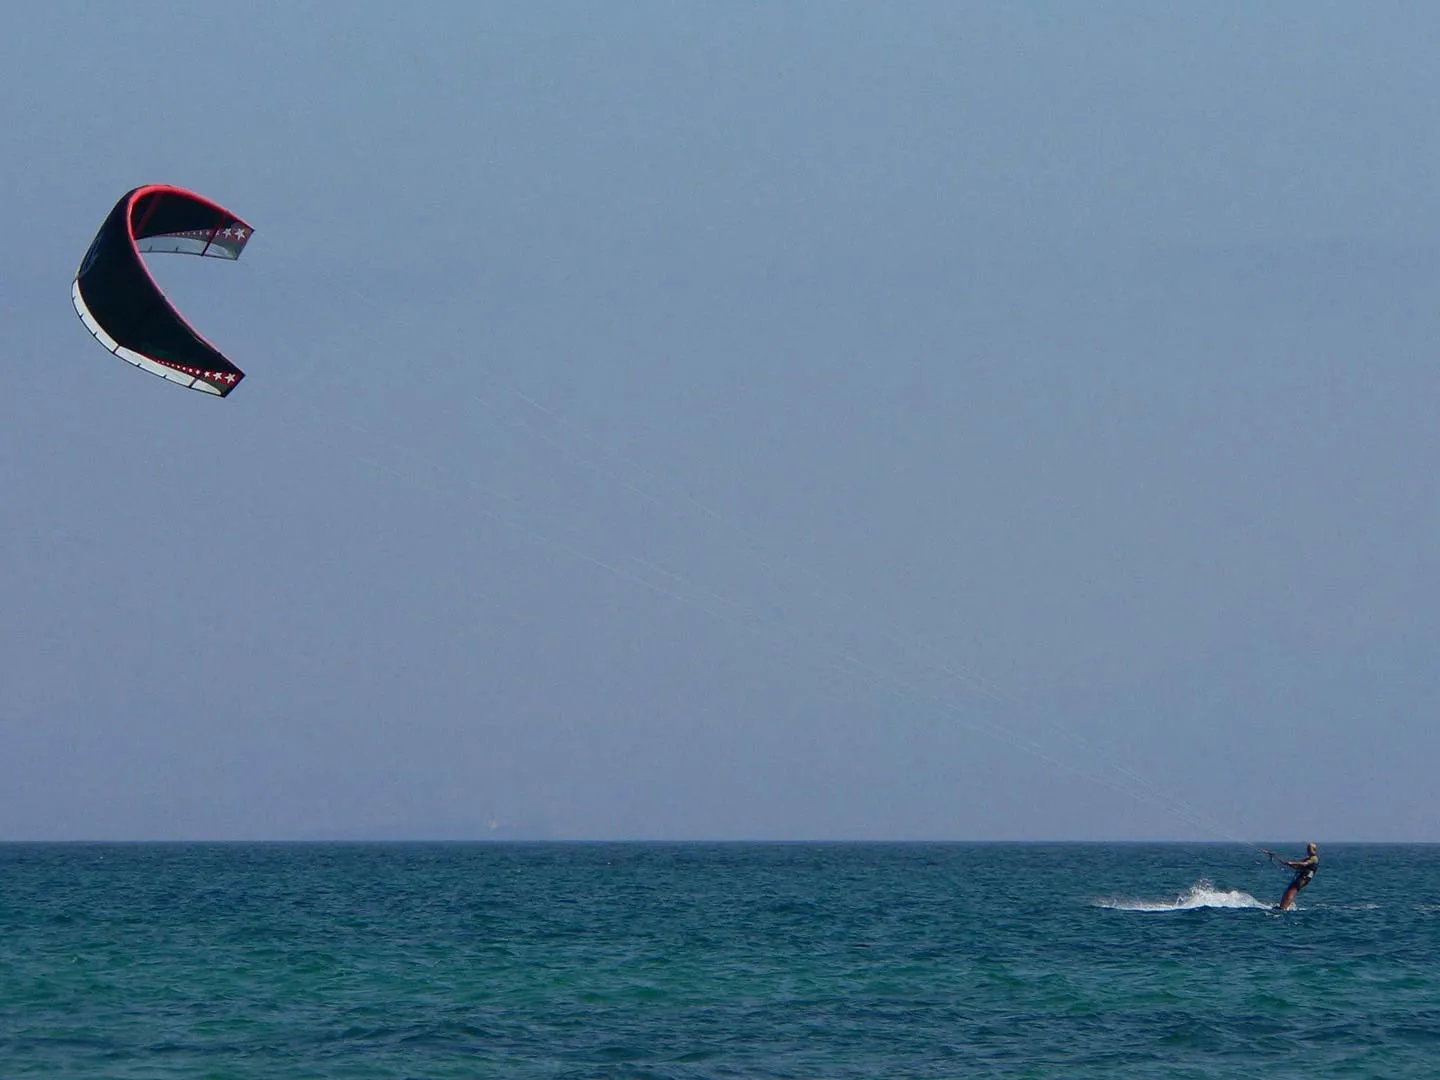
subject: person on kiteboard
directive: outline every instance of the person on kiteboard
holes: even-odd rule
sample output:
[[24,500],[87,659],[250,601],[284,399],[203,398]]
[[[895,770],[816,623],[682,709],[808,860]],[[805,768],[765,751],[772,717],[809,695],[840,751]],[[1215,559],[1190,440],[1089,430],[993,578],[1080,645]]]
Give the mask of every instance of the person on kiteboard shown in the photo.
[[1310,883],[1318,869],[1319,860],[1316,842],[1309,842],[1304,859],[1294,860],[1286,859],[1267,849],[1262,849],[1271,859],[1295,871],[1295,875],[1283,895],[1277,907],[1281,911],[1286,911],[1292,906],[1297,894]]

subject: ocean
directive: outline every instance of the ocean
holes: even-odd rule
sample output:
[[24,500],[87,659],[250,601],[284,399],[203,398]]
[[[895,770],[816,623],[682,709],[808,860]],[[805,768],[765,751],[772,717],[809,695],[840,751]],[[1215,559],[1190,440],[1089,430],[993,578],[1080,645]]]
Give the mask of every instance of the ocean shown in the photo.
[[[1288,879],[1248,847],[1209,844],[508,844],[0,844],[0,1076],[138,1080],[552,1078],[571,1080],[931,1078],[1432,1078],[1440,1076],[1440,846],[1320,844],[1321,871],[1291,913],[1269,911]],[[1297,857],[1303,844],[1274,845]]]

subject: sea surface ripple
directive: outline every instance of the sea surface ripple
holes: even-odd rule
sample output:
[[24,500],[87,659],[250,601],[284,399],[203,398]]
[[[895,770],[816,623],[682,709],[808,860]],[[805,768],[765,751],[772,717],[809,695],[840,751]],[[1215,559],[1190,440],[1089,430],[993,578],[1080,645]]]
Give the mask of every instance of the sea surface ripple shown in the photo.
[[1221,845],[1067,844],[12,844],[0,845],[0,1077],[369,1080],[373,1078],[969,1078],[1433,1078],[1440,1066],[1440,847],[1322,844],[1322,870],[1292,913],[1268,910],[1286,880],[1248,848]]

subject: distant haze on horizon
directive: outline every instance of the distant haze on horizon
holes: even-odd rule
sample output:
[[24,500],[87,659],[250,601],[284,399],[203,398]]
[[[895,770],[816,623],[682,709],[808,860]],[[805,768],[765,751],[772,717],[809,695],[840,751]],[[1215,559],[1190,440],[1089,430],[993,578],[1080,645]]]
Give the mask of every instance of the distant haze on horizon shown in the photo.
[[[147,1],[118,7],[16,4],[0,52],[0,166],[14,219],[0,261],[7,362],[0,366],[0,840],[422,838],[1440,840],[1436,427],[1440,188],[1438,8],[1358,5],[499,3],[188,5]],[[148,265],[182,311],[248,375],[224,402],[166,384],[104,354],[70,309],[69,282],[96,229],[119,195],[142,183],[176,183],[220,202],[257,228],[239,263],[154,255]]]

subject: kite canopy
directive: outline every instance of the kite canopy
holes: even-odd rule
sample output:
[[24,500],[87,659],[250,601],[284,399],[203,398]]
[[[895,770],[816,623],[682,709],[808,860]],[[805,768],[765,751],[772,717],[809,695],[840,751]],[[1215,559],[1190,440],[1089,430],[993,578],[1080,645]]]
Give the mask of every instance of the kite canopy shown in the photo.
[[237,260],[254,229],[219,205],[184,189],[162,185],[148,185],[134,189],[120,199],[102,225],[79,268],[72,287],[72,299],[77,312],[91,334],[113,354],[145,370],[192,389],[225,397],[245,374],[202,337],[186,321],[164,295],[141,258],[141,252],[180,253]]

